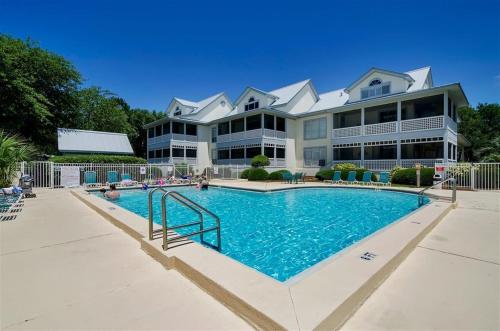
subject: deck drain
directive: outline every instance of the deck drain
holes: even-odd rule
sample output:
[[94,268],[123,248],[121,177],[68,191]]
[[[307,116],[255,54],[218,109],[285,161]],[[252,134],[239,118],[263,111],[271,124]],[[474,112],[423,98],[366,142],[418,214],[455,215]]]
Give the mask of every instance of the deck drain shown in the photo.
[[360,255],[360,258],[366,260],[370,261],[374,259],[377,255],[373,253],[369,252],[365,252],[361,257]]

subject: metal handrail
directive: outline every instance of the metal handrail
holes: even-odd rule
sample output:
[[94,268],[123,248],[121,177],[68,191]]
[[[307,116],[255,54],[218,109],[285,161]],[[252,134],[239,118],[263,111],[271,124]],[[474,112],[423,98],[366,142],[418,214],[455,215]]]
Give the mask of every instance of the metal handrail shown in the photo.
[[164,192],[164,193],[168,192],[167,190],[162,187],[157,187],[148,192],[148,196],[149,222],[149,240],[153,240],[153,236],[154,232],[153,227],[153,193],[158,190]]
[[456,179],[452,177],[451,177],[425,188],[418,192],[418,201],[419,207],[423,205],[424,203],[424,199],[423,199],[425,191],[431,188],[449,181],[451,181],[452,185],[452,203],[456,203]]
[[[218,250],[219,252],[221,249],[221,244],[220,221],[219,217],[204,207],[175,191],[165,191],[165,192],[162,196],[161,204],[162,212],[162,222],[163,244],[163,249],[168,250],[168,243],[174,242],[184,238],[199,234],[201,242]],[[200,221],[196,222],[172,227],[168,227],[166,204],[166,200],[169,196],[178,202],[197,213]],[[173,229],[192,226],[198,224],[200,225],[200,229],[201,230],[184,235],[180,235],[174,238],[170,239],[167,238],[168,230]],[[203,215],[201,211],[205,212],[214,218],[217,226],[205,229],[203,226]],[[213,245],[210,243],[204,241],[204,233],[215,230],[217,233],[217,245]]]

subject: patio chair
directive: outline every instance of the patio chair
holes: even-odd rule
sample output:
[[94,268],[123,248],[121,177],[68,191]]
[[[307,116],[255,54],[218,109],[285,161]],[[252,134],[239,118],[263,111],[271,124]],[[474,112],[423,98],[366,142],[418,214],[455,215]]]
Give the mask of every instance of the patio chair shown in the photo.
[[86,187],[101,186],[101,183],[97,183],[97,175],[95,171],[85,171],[84,174],[84,186]]
[[110,185],[112,184],[119,185],[120,183],[118,179],[118,172],[116,171],[108,171],[107,174],[107,184]]
[[379,177],[379,181],[375,183],[379,185],[389,186],[391,185],[390,180],[390,173],[388,172],[381,172]]
[[293,175],[289,172],[284,172],[282,175],[283,183],[292,183],[292,182],[294,179],[294,175]]
[[356,171],[349,171],[348,176],[346,182],[348,184],[355,184],[359,183],[356,179]]
[[335,171],[333,176],[332,177],[332,183],[341,183],[344,181],[341,178],[341,171]]
[[372,176],[372,172],[370,171],[365,171],[363,174],[362,180],[361,180],[360,184],[365,184],[363,185],[372,184],[371,178]]
[[295,183],[299,183],[300,182],[305,183],[304,178],[304,173],[300,172],[298,172],[293,175],[293,179]]

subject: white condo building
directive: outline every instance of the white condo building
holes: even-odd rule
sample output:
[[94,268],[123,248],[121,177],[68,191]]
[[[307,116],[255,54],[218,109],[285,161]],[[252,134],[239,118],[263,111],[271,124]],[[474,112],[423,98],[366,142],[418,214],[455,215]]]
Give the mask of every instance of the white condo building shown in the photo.
[[373,68],[347,87],[321,94],[317,93],[311,80],[306,80],[270,91],[247,87],[233,103],[223,92],[197,102],[175,98],[169,104],[164,118],[146,125],[148,132],[148,163],[184,163],[196,165],[200,169],[213,165],[248,165],[253,155],[264,154],[270,158],[271,165],[292,170],[302,168],[311,175],[320,168],[342,162],[354,163],[372,170],[389,170],[396,166],[411,167],[417,162],[430,167],[437,163],[455,162],[460,158],[459,145],[462,139],[457,135],[458,109],[469,104],[459,82],[435,87],[430,66],[402,73]]

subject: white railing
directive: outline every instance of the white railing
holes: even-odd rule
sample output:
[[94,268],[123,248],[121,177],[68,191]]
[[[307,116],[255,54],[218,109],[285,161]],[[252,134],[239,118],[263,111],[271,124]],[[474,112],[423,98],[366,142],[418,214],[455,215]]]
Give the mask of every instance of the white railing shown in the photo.
[[342,128],[334,129],[332,131],[332,137],[335,138],[350,137],[363,135],[362,134],[361,126],[355,126],[353,127]]
[[397,166],[397,160],[393,159],[389,159],[387,160],[364,160],[364,168],[366,168],[370,170],[390,170]]
[[243,140],[248,139],[255,139],[265,137],[269,138],[286,139],[287,135],[286,132],[279,131],[268,129],[254,129],[256,130],[251,130],[234,133],[222,135],[217,136],[217,142],[226,142]]
[[195,174],[195,167],[191,165],[185,165],[185,166],[167,163],[143,164],[108,164],[86,163],[55,163],[47,161],[37,161],[33,162],[23,162],[19,164],[20,173],[29,175],[34,179],[33,186],[36,188],[56,188],[61,187],[61,168],[65,166],[78,167],[80,170],[80,184],[83,185],[84,181],[84,175],[86,171],[95,171],[97,183],[105,184],[108,180],[108,171],[116,171],[118,174],[118,179],[121,180],[124,174],[128,174],[132,179],[140,182],[146,180],[154,180],[173,175],[177,177],[191,173]]
[[364,130],[364,134],[367,135],[374,135],[391,133],[395,133],[397,130],[397,122],[393,121],[395,122],[388,122],[375,124],[365,125]]
[[402,159],[401,162],[401,166],[405,168],[411,168],[415,167],[416,164],[420,164],[425,167],[434,167],[435,164],[441,164],[444,162],[443,159]]
[[434,117],[417,118],[419,119],[401,120],[401,132],[413,131],[426,130],[444,128],[444,116],[432,116]]
[[500,191],[500,163],[458,163],[446,167],[445,178],[454,177],[457,181],[457,187],[462,189],[479,190],[491,190]]

